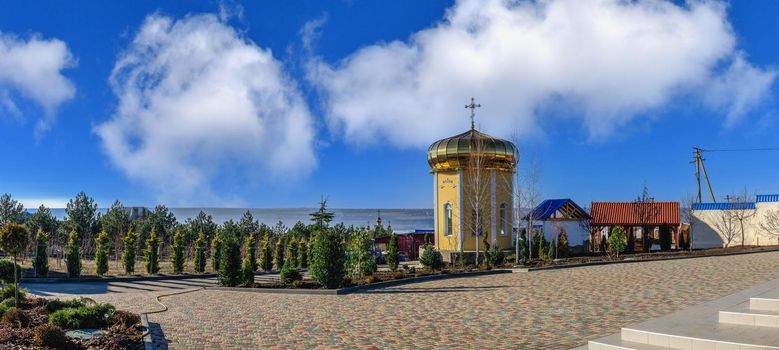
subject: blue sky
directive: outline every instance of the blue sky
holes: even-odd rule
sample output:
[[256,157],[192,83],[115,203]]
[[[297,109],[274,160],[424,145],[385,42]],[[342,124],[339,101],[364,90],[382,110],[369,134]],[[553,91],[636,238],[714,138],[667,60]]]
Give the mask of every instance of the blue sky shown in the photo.
[[[466,130],[469,122],[464,105],[471,95],[483,104],[476,117],[482,131],[517,140],[521,155],[520,173],[535,163],[540,173],[539,187],[543,197],[570,197],[585,204],[593,200],[632,200],[645,181],[657,199],[678,200],[695,192],[691,148],[778,147],[776,70],[779,62],[778,22],[779,4],[770,0],[719,3],[611,2],[591,3],[562,0],[545,2],[401,1],[153,2],[149,1],[85,2],[74,3],[34,1],[8,3],[0,13],[0,163],[0,192],[10,192],[30,206],[42,201],[56,206],[83,189],[103,206],[118,198],[128,205],[291,207],[312,207],[324,194],[335,207],[370,208],[429,208],[432,201],[432,187],[425,156],[426,146],[439,138]],[[714,153],[707,155],[707,165],[717,196],[748,189],[760,193],[779,193],[777,152],[756,153]]]

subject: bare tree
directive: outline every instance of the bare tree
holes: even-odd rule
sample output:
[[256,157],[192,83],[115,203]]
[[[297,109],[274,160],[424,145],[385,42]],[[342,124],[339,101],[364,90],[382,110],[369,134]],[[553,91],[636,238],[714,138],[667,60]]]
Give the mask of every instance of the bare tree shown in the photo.
[[687,241],[689,248],[689,250],[693,250],[693,226],[694,222],[693,209],[693,205],[696,201],[694,196],[688,194],[682,201],[681,217],[682,221],[688,223],[689,227]]
[[476,265],[479,264],[480,247],[479,245],[481,237],[484,233],[483,226],[484,214],[489,198],[489,190],[490,170],[486,168],[487,157],[485,153],[488,142],[493,141],[489,136],[472,129],[471,134],[468,164],[465,170],[467,174],[464,181],[466,186],[463,189],[466,195],[465,207],[469,209],[471,217],[469,221],[468,230],[476,239]]
[[533,251],[532,246],[533,222],[538,219],[535,215],[534,210],[540,201],[541,194],[539,189],[540,169],[539,164],[535,159],[528,164],[528,169],[521,187],[523,195],[522,205],[529,210],[526,220],[526,239],[528,246],[528,252],[529,258],[532,257]]
[[744,223],[756,215],[756,210],[754,205],[750,201],[751,197],[745,187],[740,194],[733,197],[732,202],[733,207],[732,211],[735,219],[739,224],[741,236],[741,246],[745,247],[745,232]]
[[728,248],[738,233],[737,220],[733,210],[725,209],[716,211],[716,214],[712,227],[719,233],[723,239],[725,243],[725,247]]
[[779,209],[774,210],[768,210],[764,215],[764,219],[760,222],[760,227],[762,231],[775,238],[779,238]]
[[[658,214],[658,208],[654,203],[654,198],[650,195],[648,187],[645,181],[641,194],[637,196],[633,206],[635,212],[642,231],[642,236],[643,250],[647,252],[651,251],[652,241],[649,234],[649,226],[654,221]],[[631,242],[630,237],[632,237],[634,243],[635,235],[634,231],[630,233],[626,232],[626,236],[628,236],[628,242]],[[627,247],[629,251],[633,251],[633,246]],[[626,231],[629,231],[626,227]]]

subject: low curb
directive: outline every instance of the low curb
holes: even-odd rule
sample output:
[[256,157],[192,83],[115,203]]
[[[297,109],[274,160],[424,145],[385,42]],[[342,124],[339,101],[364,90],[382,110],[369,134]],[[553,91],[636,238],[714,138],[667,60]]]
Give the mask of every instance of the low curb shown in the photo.
[[779,249],[768,249],[764,250],[746,251],[733,252],[729,252],[707,255],[675,256],[664,257],[649,259],[638,259],[607,261],[599,261],[575,264],[559,265],[554,265],[538,267],[519,267],[511,268],[510,270],[515,273],[521,273],[538,271],[564,269],[583,267],[616,264],[643,263],[673,260],[679,260],[716,257],[739,255],[754,254],[779,252]]
[[141,313],[141,318],[142,326],[146,328],[147,332],[143,337],[144,349],[147,350],[154,350],[154,346],[147,314],[143,313],[142,315]]
[[379,289],[401,285],[418,283],[437,280],[483,276],[496,274],[511,273],[511,269],[496,269],[496,270],[468,272],[448,274],[442,274],[409,278],[379,282],[371,284],[335,289],[305,289],[263,288],[229,287],[205,287],[206,290],[212,290],[242,292],[278,294],[305,295],[344,295]]
[[146,276],[124,277],[95,277],[73,278],[21,278],[19,283],[32,284],[56,283],[91,282],[127,282],[146,281],[169,280],[183,280],[190,279],[213,278],[218,276],[215,274],[193,274],[191,275],[164,275]]

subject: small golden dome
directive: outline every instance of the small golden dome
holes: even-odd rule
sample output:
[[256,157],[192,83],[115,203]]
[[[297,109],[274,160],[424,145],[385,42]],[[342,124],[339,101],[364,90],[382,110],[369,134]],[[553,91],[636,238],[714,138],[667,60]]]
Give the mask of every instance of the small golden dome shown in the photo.
[[434,142],[428,149],[428,162],[432,171],[451,170],[467,168],[470,160],[476,158],[471,154],[481,149],[483,164],[484,168],[514,171],[518,157],[517,148],[512,142],[494,137],[490,135],[472,129],[464,133]]

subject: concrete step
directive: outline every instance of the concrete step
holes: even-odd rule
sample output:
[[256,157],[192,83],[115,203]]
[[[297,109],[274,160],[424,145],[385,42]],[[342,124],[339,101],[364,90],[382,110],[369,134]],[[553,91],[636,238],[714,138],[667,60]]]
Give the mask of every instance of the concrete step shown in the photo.
[[723,323],[762,327],[770,327],[779,328],[779,311],[753,309],[750,302],[720,311],[719,314],[719,322]]
[[663,350],[668,348],[666,348],[650,345],[631,342],[622,340],[618,333],[608,337],[589,341],[587,345],[582,349],[593,350]]
[[621,340],[627,342],[650,345],[666,349],[693,350],[758,350],[779,349],[779,337],[776,331],[768,328],[738,325],[729,325],[720,327],[713,327],[709,329],[682,329],[677,332],[655,332],[637,329],[623,328],[621,332]]
[[762,310],[779,311],[779,290],[775,289],[767,292],[756,295],[751,297],[749,301],[749,308],[755,310]]

